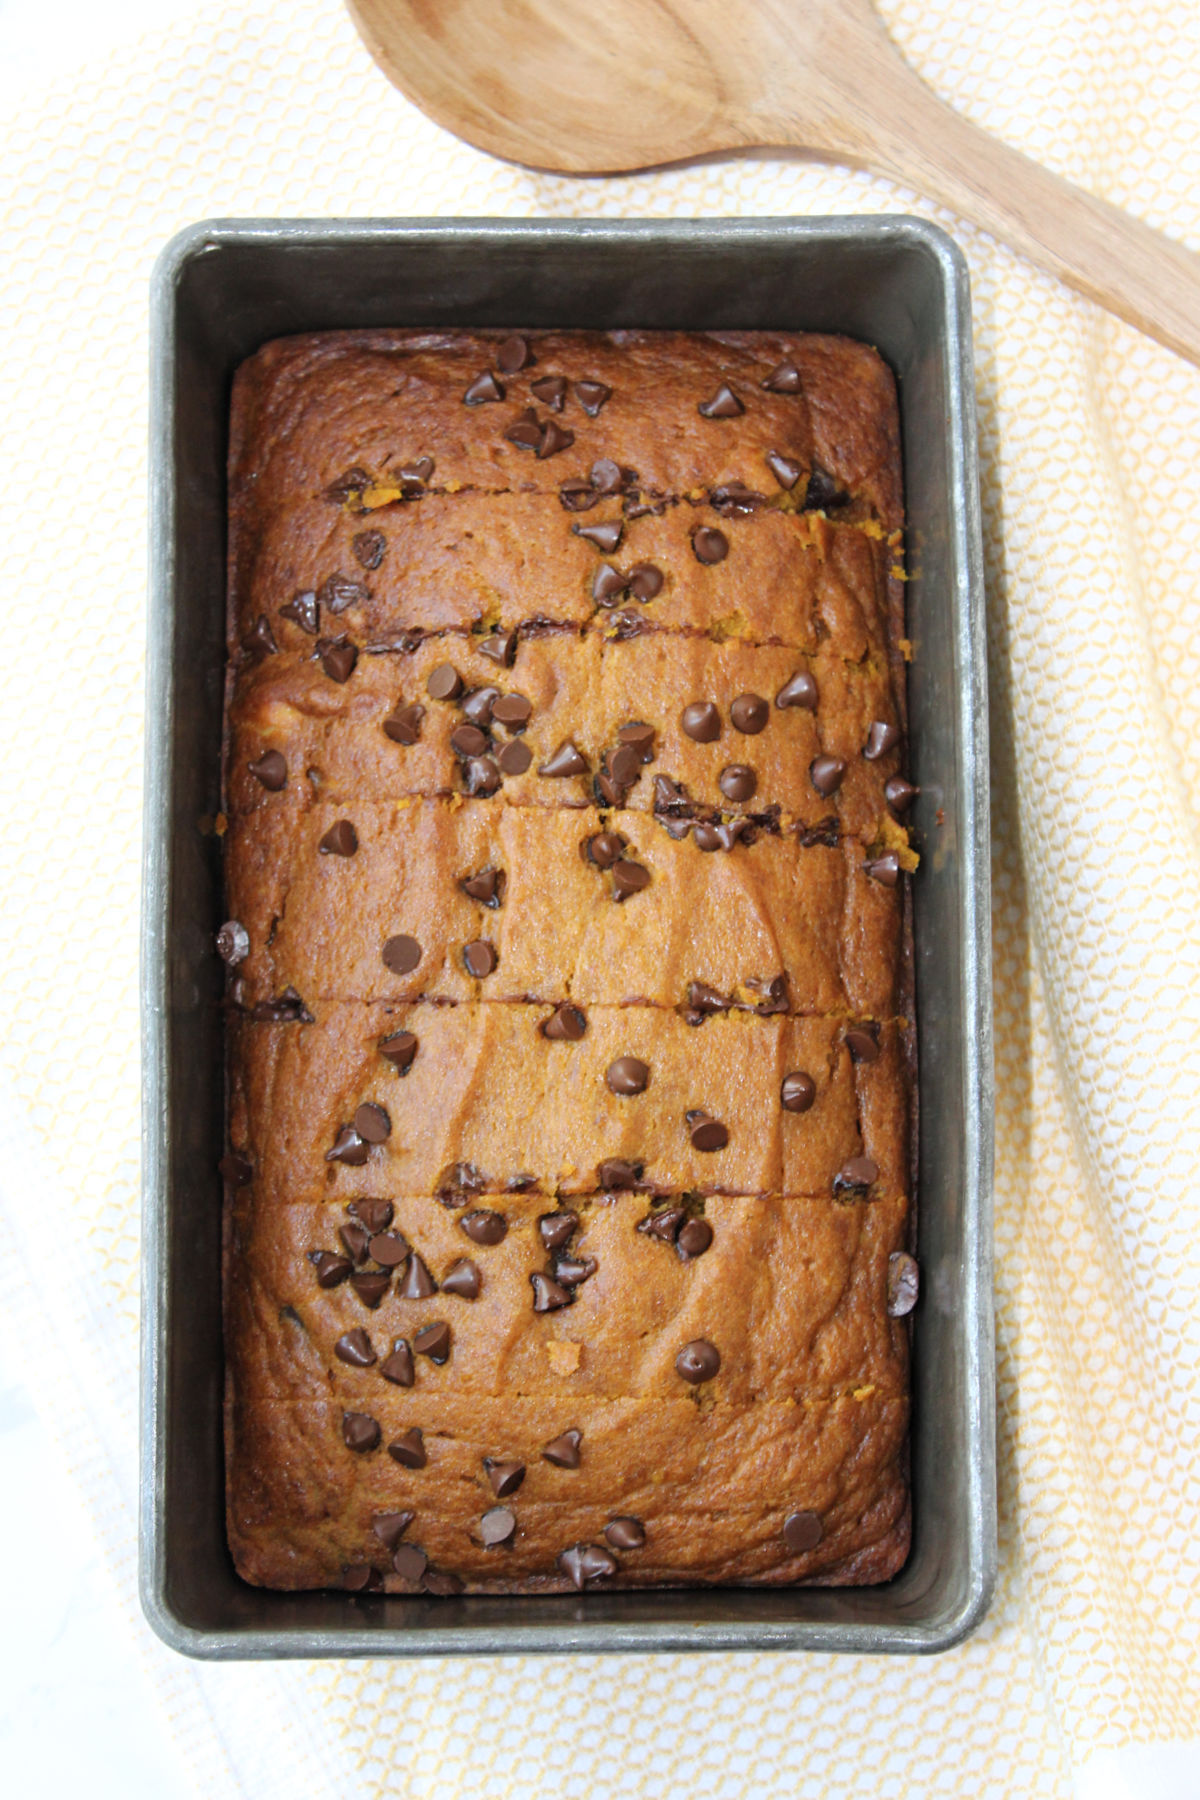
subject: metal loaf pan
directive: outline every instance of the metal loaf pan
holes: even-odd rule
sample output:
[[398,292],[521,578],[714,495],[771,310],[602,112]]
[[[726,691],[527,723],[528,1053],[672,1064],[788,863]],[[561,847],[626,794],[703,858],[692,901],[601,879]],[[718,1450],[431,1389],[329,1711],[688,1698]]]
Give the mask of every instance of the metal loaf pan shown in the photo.
[[[961,254],[940,230],[915,218],[684,221],[214,221],[187,229],[164,250],[152,283],[152,497],[144,911],[144,1256],[141,1561],[142,1600],[154,1629],[180,1652],[216,1658],[755,1649],[917,1652],[948,1648],[976,1625],[990,1601],[996,1552],[991,1230],[991,1052],[985,648],[968,279]],[[266,339],[304,330],[387,325],[817,329],[851,334],[877,345],[900,379],[908,527],[912,774],[923,790],[913,817],[924,858],[914,894],[921,1103],[918,1237],[924,1293],[915,1317],[912,1557],[888,1584],[862,1589],[695,1589],[538,1598],[418,1598],[257,1591],[236,1577],[224,1539],[220,1267],[223,1082],[215,930],[222,917],[219,846],[210,823],[218,808],[223,689],[227,416],[232,370]]]

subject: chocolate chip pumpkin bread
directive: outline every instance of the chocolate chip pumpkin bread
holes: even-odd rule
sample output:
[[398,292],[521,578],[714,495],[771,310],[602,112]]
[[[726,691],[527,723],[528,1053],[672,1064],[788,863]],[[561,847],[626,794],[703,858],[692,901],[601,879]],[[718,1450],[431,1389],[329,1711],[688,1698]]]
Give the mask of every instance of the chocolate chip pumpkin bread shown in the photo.
[[216,944],[229,969],[229,1153],[225,1156],[228,1536],[238,1572],[260,1586],[451,1595],[701,1583],[862,1583],[888,1579],[907,1556],[908,1319],[917,1295],[910,1204],[913,1045],[906,814],[900,464],[894,383],[874,351],[846,339],[778,334],[365,332],[310,335],[266,344],[236,375],[232,405],[225,843],[229,915]]

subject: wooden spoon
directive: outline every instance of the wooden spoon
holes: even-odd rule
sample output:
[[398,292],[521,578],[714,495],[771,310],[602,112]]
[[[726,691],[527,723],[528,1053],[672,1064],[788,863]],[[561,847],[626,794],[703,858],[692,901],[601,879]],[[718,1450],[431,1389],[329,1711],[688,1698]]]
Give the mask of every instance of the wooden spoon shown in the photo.
[[907,67],[867,0],[371,0],[346,0],[369,51],[392,81],[436,122],[488,152],[536,168],[584,175],[629,171],[732,148],[791,146],[883,173],[944,203],[1086,295],[1193,361],[1200,362],[1200,257],[1046,170],[958,116]]

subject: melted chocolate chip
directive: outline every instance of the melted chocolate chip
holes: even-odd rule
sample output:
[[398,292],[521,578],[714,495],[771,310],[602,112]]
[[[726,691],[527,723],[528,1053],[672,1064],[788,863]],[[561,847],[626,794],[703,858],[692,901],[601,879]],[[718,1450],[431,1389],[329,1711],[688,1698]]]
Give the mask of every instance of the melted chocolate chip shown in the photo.
[[604,383],[594,379],[584,379],[574,383],[573,388],[574,394],[580,405],[588,416],[594,418],[612,395],[612,389]]
[[610,1576],[618,1572],[619,1565],[612,1553],[597,1544],[581,1543],[561,1552],[557,1559],[558,1567],[579,1591],[583,1591],[588,1583]]
[[736,729],[747,735],[756,735],[764,729],[769,721],[770,711],[768,701],[753,693],[746,693],[735,698],[730,707],[730,718]]
[[544,1313],[559,1309],[571,1303],[572,1296],[568,1289],[543,1273],[535,1272],[529,1277],[534,1291],[533,1310],[537,1313]]
[[696,824],[694,830],[694,841],[699,849],[706,852],[727,851],[731,850],[740,837],[751,833],[753,829],[752,823],[748,818],[742,817],[718,823],[703,821]]
[[821,1518],[813,1511],[797,1511],[784,1520],[783,1535],[790,1549],[797,1553],[804,1553],[815,1549],[820,1543],[824,1534]]
[[505,397],[505,389],[490,371],[485,371],[475,378],[466,389],[463,397],[465,404],[474,406],[485,403],[503,401]]
[[416,1354],[427,1356],[436,1364],[444,1364],[449,1358],[451,1347],[451,1329],[448,1323],[441,1321],[435,1321],[425,1326],[414,1335],[413,1348]]
[[795,1113],[806,1113],[814,1104],[816,1097],[816,1085],[812,1077],[804,1071],[793,1071],[784,1076],[780,1092],[781,1103],[785,1110]]
[[887,1310],[890,1317],[904,1317],[913,1311],[919,1296],[919,1269],[916,1260],[906,1252],[896,1251],[889,1256],[887,1276]]
[[714,527],[700,526],[692,535],[692,545],[695,557],[702,564],[708,566],[714,565],[724,560],[728,553],[729,546],[728,539],[722,531]]
[[485,1548],[504,1548],[510,1545],[516,1533],[516,1517],[508,1507],[496,1507],[491,1509],[482,1516],[479,1525],[480,1538]]
[[235,967],[243,961],[249,953],[250,947],[249,933],[239,921],[231,920],[222,925],[216,934],[215,945],[220,958],[230,967]]
[[324,490],[324,498],[338,504],[344,504],[351,496],[370,484],[371,477],[367,471],[357,465],[348,470]]
[[844,1040],[854,1062],[870,1064],[878,1060],[880,1054],[879,1037],[879,1028],[877,1024],[851,1027],[845,1031]]
[[586,1015],[580,1008],[570,1003],[561,1003],[556,1009],[540,1026],[541,1034],[552,1041],[579,1041],[585,1033],[587,1025]]
[[861,1156],[850,1159],[835,1176],[833,1182],[833,1190],[836,1196],[846,1193],[866,1193],[879,1175],[878,1165],[869,1157]]
[[463,680],[457,670],[450,663],[443,663],[436,666],[427,678],[426,687],[428,695],[438,701],[456,699],[463,691]]
[[889,888],[894,888],[899,881],[900,865],[897,853],[890,851],[878,857],[864,861],[863,868],[868,877]]
[[574,534],[589,542],[604,554],[611,555],[616,551],[622,540],[624,526],[621,519],[582,526],[576,525],[571,528]]
[[541,1215],[538,1220],[538,1231],[544,1248],[551,1253],[563,1248],[568,1242],[579,1224],[579,1216],[572,1211],[560,1211]]
[[588,773],[588,765],[573,743],[568,740],[561,744],[549,759],[538,768],[539,775],[551,778],[561,778]]
[[409,748],[419,741],[421,724],[425,709],[418,703],[408,704],[398,703],[394,711],[383,723],[382,729],[389,739]]
[[402,975],[410,973],[418,967],[423,955],[422,947],[416,939],[408,935],[401,934],[390,938],[384,943],[381,955],[384,964],[393,974]]
[[313,1023],[313,1017],[307,1010],[300,996],[295,989],[289,986],[273,999],[256,1004],[251,1013],[253,1021],[276,1024]]
[[727,1146],[729,1139],[728,1128],[723,1124],[697,1108],[686,1114],[692,1146],[700,1152],[715,1152]]
[[422,1430],[416,1426],[404,1432],[401,1436],[388,1445],[388,1452],[397,1462],[406,1467],[414,1469],[422,1468],[427,1465],[427,1454],[424,1446]]
[[425,1260],[414,1251],[409,1259],[403,1281],[398,1290],[400,1297],[404,1299],[422,1299],[430,1297],[438,1290]]
[[498,630],[485,638],[476,646],[478,653],[504,667],[510,667],[514,659],[517,642],[517,634],[515,630]]
[[840,488],[832,476],[815,464],[810,475],[804,502],[804,510],[823,510],[831,507],[845,504],[850,496]]
[[424,484],[432,477],[435,467],[434,459],[426,455],[411,460],[397,471],[397,477],[400,481]]
[[589,481],[578,478],[565,480],[560,486],[559,493],[560,502],[565,509],[571,512],[586,511],[596,504],[599,497],[596,490]]
[[581,1454],[582,1432],[575,1428],[570,1428],[544,1446],[541,1453],[544,1459],[558,1467],[574,1470],[580,1466]]
[[721,1360],[719,1352],[711,1343],[701,1338],[690,1342],[683,1347],[675,1359],[675,1368],[680,1377],[691,1385],[697,1385],[712,1379],[719,1371]]
[[400,1338],[395,1340],[392,1352],[380,1366],[379,1373],[391,1383],[405,1387],[413,1387],[415,1380],[415,1370],[411,1349],[406,1339]]
[[764,389],[771,392],[790,394],[800,393],[802,384],[799,372],[791,362],[785,361],[779,364],[761,384]]
[[715,511],[722,517],[748,517],[766,502],[766,496],[734,480],[711,489],[709,500]]
[[745,405],[727,384],[722,383],[712,397],[698,405],[700,415],[707,418],[728,418],[742,415],[745,411]]
[[818,705],[818,693],[815,681],[811,674],[806,671],[798,671],[789,678],[777,695],[775,705],[780,708],[797,708],[815,713]]
[[633,597],[644,603],[653,600],[662,589],[664,581],[663,572],[656,566],[649,563],[640,563],[633,566],[628,573],[628,588]]
[[485,1209],[476,1209],[459,1218],[459,1226],[474,1243],[483,1246],[494,1246],[502,1242],[507,1235],[508,1223],[504,1215]]
[[418,1047],[418,1040],[415,1034],[409,1031],[402,1031],[381,1041],[378,1047],[381,1055],[390,1062],[400,1076],[406,1075],[411,1067],[416,1056]]
[[867,741],[862,753],[866,760],[879,760],[899,743],[901,733],[895,724],[877,720],[872,722],[869,728]]
[[485,1456],[483,1463],[492,1491],[497,1498],[506,1498],[518,1491],[524,1479],[526,1471],[524,1464],[516,1461],[509,1461]]
[[839,842],[839,830],[837,817],[830,816],[811,826],[805,827],[798,826],[797,831],[801,845],[806,848],[821,846],[835,849]]
[[363,1328],[354,1328],[337,1339],[334,1348],[335,1357],[351,1366],[361,1368],[371,1367],[378,1359],[368,1335]]
[[606,1084],[615,1095],[632,1096],[644,1092],[650,1080],[650,1069],[648,1064],[631,1055],[624,1055],[614,1060],[609,1066],[606,1073]]
[[628,578],[620,569],[610,564],[602,564],[596,572],[592,584],[592,596],[598,605],[610,607],[628,590]]
[[747,765],[733,764],[722,770],[718,779],[718,784],[723,795],[732,802],[743,803],[752,798],[757,788],[757,776],[754,770]]
[[390,1273],[386,1271],[359,1271],[350,1276],[351,1285],[360,1301],[370,1309],[375,1311],[390,1288]]
[[713,1229],[706,1219],[698,1218],[690,1218],[681,1227],[675,1240],[676,1251],[682,1261],[690,1261],[705,1253],[712,1243],[714,1234]]
[[394,1552],[400,1539],[415,1515],[410,1510],[374,1514],[371,1527],[373,1533],[383,1544],[389,1553]]
[[615,899],[619,902],[644,889],[649,885],[651,878],[649,870],[637,863],[626,859],[621,859],[612,866],[612,874]]
[[607,1191],[622,1191],[635,1188],[641,1178],[642,1170],[640,1165],[632,1163],[625,1159],[611,1158],[601,1162],[597,1170],[598,1182],[601,1189]]
[[781,488],[788,491],[795,487],[803,471],[801,465],[792,459],[776,451],[767,452],[765,460],[769,469]]
[[[326,580],[318,591],[318,599],[333,615],[338,615],[352,607],[365,604],[370,598],[370,591],[362,582],[335,573]],[[322,649],[319,641],[317,648]]]
[[316,637],[319,627],[319,605],[315,591],[307,590],[296,593],[291,601],[280,607],[280,615],[296,623],[308,635]]
[[640,1548],[646,1541],[646,1530],[641,1521],[631,1516],[622,1516],[611,1520],[605,1528],[605,1536],[607,1541],[613,1548],[626,1551]]
[[317,643],[317,652],[326,675],[332,680],[340,684],[346,682],[356,667],[358,656],[357,647],[344,637],[336,639],[321,638]]
[[358,847],[358,838],[353,824],[347,820],[342,820],[335,823],[320,839],[318,849],[321,854],[330,855],[347,858],[356,854]]
[[809,772],[811,784],[821,797],[830,797],[841,787],[848,766],[844,758],[825,755],[820,755],[811,762]]
[[474,1164],[467,1162],[457,1162],[444,1169],[438,1179],[437,1192],[443,1203],[453,1206],[464,1204],[466,1200],[485,1191],[488,1185],[487,1177]]
[[315,1268],[319,1287],[330,1289],[345,1281],[350,1276],[353,1266],[349,1258],[326,1251],[310,1252],[310,1260]]
[[366,1453],[375,1449],[380,1442],[381,1430],[377,1420],[364,1413],[347,1411],[343,1413],[342,1424],[343,1439],[349,1449],[357,1453]]
[[256,761],[249,762],[249,771],[267,791],[281,791],[285,785],[287,778],[287,765],[283,756],[278,750],[266,750]]
[[913,785],[901,776],[894,776],[887,781],[884,788],[885,798],[893,815],[899,818],[907,814],[920,792],[919,788]]
[[717,706],[709,701],[694,701],[685,706],[681,715],[681,727],[687,736],[697,742],[707,743],[716,741],[721,735],[721,718]]
[[374,571],[382,564],[388,543],[382,531],[375,529],[359,532],[352,538],[352,549],[356,558],[365,570]]
[[616,833],[603,832],[594,835],[587,840],[585,846],[588,859],[601,869],[608,869],[620,858],[625,847],[625,840]]
[[687,1218],[686,1208],[679,1204],[653,1211],[637,1223],[636,1230],[640,1233],[651,1236],[660,1241],[674,1244],[681,1228]]
[[493,944],[487,940],[474,940],[463,947],[463,960],[469,974],[478,979],[486,978],[494,971],[498,964],[498,955]]
[[440,1283],[442,1294],[451,1294],[467,1299],[476,1299],[482,1288],[482,1275],[476,1264],[469,1259],[457,1259]]
[[369,1147],[352,1125],[343,1125],[332,1148],[325,1153],[326,1162],[339,1162],[352,1166],[361,1166],[367,1162]]
[[378,1231],[370,1238],[369,1249],[370,1256],[384,1268],[397,1268],[404,1262],[410,1251],[410,1247],[407,1241],[400,1233],[388,1231]]
[[496,365],[501,374],[510,375],[517,373],[534,361],[532,350],[527,340],[522,336],[514,334],[503,340],[496,351]]

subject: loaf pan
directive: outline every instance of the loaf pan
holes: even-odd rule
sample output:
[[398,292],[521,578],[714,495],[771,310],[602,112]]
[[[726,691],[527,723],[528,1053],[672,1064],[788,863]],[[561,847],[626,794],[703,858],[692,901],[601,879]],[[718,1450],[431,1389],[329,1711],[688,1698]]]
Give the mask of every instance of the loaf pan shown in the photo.
[[[144,1123],[144,1282],[142,1364],[141,1583],[144,1608],[158,1635],[181,1653],[214,1658],[706,1650],[937,1651],[960,1641],[987,1610],[996,1558],[991,1226],[992,1100],[985,650],[968,278],[962,256],[947,235],[920,219],[893,217],[686,221],[212,221],[185,230],[164,249],[153,278],[151,512],[143,963]],[[218,815],[223,694],[227,421],[232,370],[264,341],[287,333],[366,326],[760,328],[843,332],[875,344],[899,377],[908,524],[911,766],[922,793],[912,816],[923,861],[913,889],[921,1111],[918,1207],[923,1296],[914,1318],[913,1547],[905,1569],[886,1585],[855,1589],[687,1589],[537,1598],[367,1596],[259,1591],[237,1578],[225,1543],[220,1279],[222,1114],[221,969],[212,944],[222,913]]]

